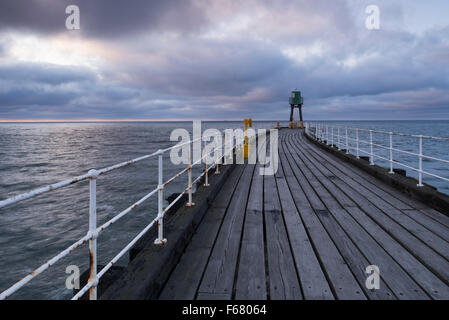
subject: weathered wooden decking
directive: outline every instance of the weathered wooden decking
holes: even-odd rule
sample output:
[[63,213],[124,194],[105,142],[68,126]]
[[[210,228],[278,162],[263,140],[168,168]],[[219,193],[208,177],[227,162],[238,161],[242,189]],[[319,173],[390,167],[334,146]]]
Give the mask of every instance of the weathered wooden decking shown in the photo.
[[[449,299],[449,218],[417,201],[376,180],[366,173],[341,161],[308,142],[299,130],[280,130],[279,169],[275,176],[259,175],[260,165],[238,165],[234,170],[210,208],[160,294],[159,299]],[[381,282],[379,290],[368,290],[365,286],[366,277],[365,270],[368,265],[377,265],[380,269]]]

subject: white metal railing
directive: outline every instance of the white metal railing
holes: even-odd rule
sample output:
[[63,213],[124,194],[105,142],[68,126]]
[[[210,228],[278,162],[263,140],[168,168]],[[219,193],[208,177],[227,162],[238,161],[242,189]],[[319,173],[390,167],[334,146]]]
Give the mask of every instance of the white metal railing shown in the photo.
[[[187,206],[193,206],[192,197],[193,186],[204,176],[204,186],[209,186],[208,173],[215,165],[215,174],[219,174],[219,166],[221,160],[231,156],[234,151],[242,146],[245,141],[236,137],[235,142],[233,137],[226,151],[226,143],[220,145],[216,144],[213,150],[216,156],[212,164],[208,166],[206,153],[199,159],[192,164],[191,149],[193,143],[202,140],[200,138],[176,145],[165,149],[161,149],[154,153],[98,170],[91,170],[86,174],[66,180],[0,201],[0,208],[55,190],[84,181],[89,181],[89,229],[86,235],[20,280],[4,291],[0,293],[0,300],[6,299],[33,279],[80,246],[88,242],[89,246],[90,275],[87,283],[71,300],[80,299],[88,290],[91,301],[97,299],[97,288],[99,280],[153,225],[157,223],[158,233],[154,243],[160,245],[166,243],[163,232],[163,219],[166,212],[187,192],[188,196]],[[111,171],[131,165],[158,156],[158,186],[135,203],[98,227],[97,223],[96,192],[96,183],[99,177]],[[97,273],[97,238],[103,231],[136,208],[156,193],[158,194],[158,212],[156,217],[106,265]],[[188,145],[188,164],[185,168],[163,183],[163,155],[168,151],[182,147]],[[163,191],[165,186],[186,172],[188,176],[187,187],[167,206],[163,208]],[[192,167],[199,164],[204,161],[204,171],[192,182]],[[225,144],[225,151],[222,157],[218,156],[217,150],[223,147]],[[249,139],[255,139],[252,135]]]
[[[399,133],[368,129],[358,128],[343,126],[329,125],[325,123],[312,123],[308,122],[306,125],[306,134],[313,137],[317,140],[331,146],[335,146],[339,150],[345,149],[347,154],[354,150],[357,158],[360,159],[360,153],[368,155],[370,164],[374,166],[376,158],[389,162],[389,173],[394,175],[393,164],[395,164],[409,169],[418,173],[418,187],[423,187],[423,175],[427,175],[444,181],[449,182],[449,178],[443,177],[434,173],[423,170],[423,159],[434,160],[445,164],[449,164],[449,160],[442,159],[423,154],[423,139],[443,141],[449,141],[449,138],[436,137],[430,136]],[[393,136],[404,136],[418,139],[417,143],[418,147],[418,153],[402,150],[393,146]],[[411,166],[394,160],[393,155],[393,151],[411,156],[417,157],[418,163],[417,168]],[[384,145],[372,142],[374,134],[380,134],[388,136],[389,145]],[[383,149],[389,152],[388,158],[374,153],[374,147]],[[369,141],[363,140],[359,138],[359,132],[365,132],[369,133]],[[361,144],[369,147],[369,152],[360,147]],[[347,132],[352,131],[354,136],[352,136]],[[345,133],[340,135],[340,129]],[[355,142],[351,145],[349,141]],[[336,130],[337,134],[333,134]]]

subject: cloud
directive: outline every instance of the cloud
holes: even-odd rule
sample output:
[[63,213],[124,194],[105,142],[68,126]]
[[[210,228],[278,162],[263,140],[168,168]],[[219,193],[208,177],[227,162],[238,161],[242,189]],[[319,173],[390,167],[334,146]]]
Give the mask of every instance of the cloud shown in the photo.
[[[50,109],[55,118],[64,118],[69,114],[76,112],[79,118],[83,113],[88,114],[93,110],[103,109],[103,116],[117,108],[122,115],[127,102],[132,100],[139,96],[139,91],[132,88],[128,88],[120,84],[99,79],[96,74],[87,68],[83,69],[49,64],[43,65],[35,63],[17,63],[0,67],[0,117],[15,119],[26,117],[41,118],[42,114],[47,114]],[[116,117],[120,114],[115,112]]]
[[384,93],[375,95],[353,96],[346,96],[321,99],[317,99],[314,103],[316,107],[305,108],[305,113],[309,118],[316,119],[329,119],[326,114],[332,114],[332,119],[341,120],[351,120],[368,119],[373,120],[396,119],[431,119],[436,120],[449,119],[449,91],[436,89],[422,89],[414,91],[407,91]]
[[196,1],[182,0],[167,0],[163,1],[153,0],[114,1],[102,0],[62,0],[58,1],[46,0],[1,0],[0,5],[0,28],[5,28],[47,33],[66,32],[65,21],[68,16],[65,12],[67,5],[77,5],[80,10],[80,16],[81,26],[80,33],[85,36],[96,37],[118,37],[132,33],[163,31],[187,32],[198,28],[206,22],[200,6],[196,5]]
[[399,1],[379,1],[382,21],[380,30],[370,31],[364,27],[366,1],[351,0],[332,2],[322,0],[272,1],[197,0],[187,1],[134,1],[130,4],[123,1],[69,1],[81,7],[81,29],[79,33],[65,30],[65,1],[46,6],[47,0],[21,1],[1,1],[0,8],[0,80],[0,118],[10,119],[51,116],[60,119],[100,118],[181,119],[239,119],[246,116],[263,119],[286,119],[288,115],[288,94],[293,87],[302,90],[306,100],[305,114],[310,118],[352,118],[449,117],[446,111],[449,105],[449,27],[437,27],[417,33],[408,30],[406,23],[407,12]]
[[30,63],[24,62],[20,63],[12,63],[0,65],[0,78],[4,81],[31,82],[56,85],[65,83],[85,81],[91,81],[95,79],[96,75],[89,69],[85,68],[66,66],[62,66],[50,64],[44,64]]
[[160,53],[164,58],[165,64],[151,63],[144,64],[139,61],[129,65],[136,79],[142,86],[146,86],[165,94],[172,94],[196,96],[211,96],[224,95],[228,96],[243,95],[252,90],[255,84],[270,83],[272,79],[291,63],[275,47],[264,45],[257,42],[245,41],[225,42],[207,41],[203,40],[179,43],[168,48],[158,48]]

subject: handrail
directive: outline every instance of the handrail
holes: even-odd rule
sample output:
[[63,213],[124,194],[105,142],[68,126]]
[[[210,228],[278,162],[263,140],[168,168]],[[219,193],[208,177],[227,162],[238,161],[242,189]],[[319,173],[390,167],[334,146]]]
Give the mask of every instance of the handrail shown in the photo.
[[[449,137],[440,137],[421,135],[408,134],[406,133],[392,132],[394,135],[405,136],[420,138],[422,136],[423,139],[441,140],[445,141],[449,141]],[[344,126],[340,125],[331,125],[333,126],[328,126],[330,127],[344,129],[356,130],[369,132],[371,131],[374,133],[390,134],[390,132],[386,131],[370,129]],[[309,124],[315,124],[317,123],[313,123],[309,122]]]
[[[427,159],[437,161],[445,164],[449,164],[449,160],[434,157],[423,154],[423,139],[443,141],[449,141],[449,138],[410,134],[391,132],[370,129],[358,128],[335,125],[331,125],[324,123],[316,123],[306,122],[306,133],[317,140],[331,146],[335,146],[338,150],[342,150],[344,146],[347,154],[353,150],[355,150],[357,159],[360,159],[360,152],[369,155],[370,165],[375,165],[375,158],[390,162],[389,173],[394,175],[393,164],[418,172],[418,187],[423,187],[423,175],[427,175],[444,181],[449,182],[449,178],[443,177],[427,171],[423,170],[423,159]],[[393,136],[404,136],[418,138],[418,153],[413,152],[393,147]],[[397,152],[413,156],[418,158],[418,168],[413,167],[397,161],[393,160],[393,152]],[[374,133],[384,134],[389,136],[389,144],[388,146],[373,142]],[[374,153],[373,147],[377,147],[389,151],[389,159]],[[359,139],[359,131],[369,132],[369,141]],[[360,148],[360,144],[368,145],[371,150],[367,151]],[[355,137],[350,137],[347,131],[355,131]],[[344,129],[345,135],[340,135],[340,129]],[[348,141],[355,141],[355,146],[351,145]],[[341,144],[341,139],[345,139],[345,143]],[[333,134],[336,128],[337,134]]]
[[[193,186],[204,176],[205,180],[204,186],[208,187],[208,173],[211,168],[216,167],[216,173],[220,173],[218,169],[221,160],[232,155],[233,151],[243,145],[244,141],[238,142],[236,136],[236,142],[232,141],[227,154],[226,146],[221,158],[216,156],[212,164],[208,166],[206,160],[208,154],[204,153],[202,157],[193,163],[191,161],[190,150],[193,143],[203,139],[199,138],[164,149],[160,149],[156,152],[98,170],[91,170],[86,174],[40,188],[0,201],[0,208],[55,190],[84,181],[89,180],[90,203],[89,208],[89,230],[86,235],[55,256],[4,291],[0,293],[0,301],[7,298],[57,262],[85,243],[89,241],[90,267],[90,276],[86,285],[72,297],[72,300],[80,299],[88,290],[90,299],[97,300],[97,288],[99,279],[157,222],[158,228],[158,235],[154,244],[163,244],[167,241],[163,236],[163,220],[165,213],[188,192],[188,206],[193,206],[192,197]],[[97,228],[96,222],[96,181],[99,176],[109,172],[157,156],[158,158],[158,186],[132,205]],[[156,193],[158,193],[158,215],[107,264],[97,274],[97,245],[96,240],[103,231],[136,208]],[[165,152],[189,145],[188,166],[163,183],[163,156]],[[188,173],[188,184],[181,194],[174,199],[167,207],[163,209],[163,188],[186,172]],[[204,171],[192,182],[192,167],[204,161],[205,162]],[[214,153],[224,145],[215,144]]]

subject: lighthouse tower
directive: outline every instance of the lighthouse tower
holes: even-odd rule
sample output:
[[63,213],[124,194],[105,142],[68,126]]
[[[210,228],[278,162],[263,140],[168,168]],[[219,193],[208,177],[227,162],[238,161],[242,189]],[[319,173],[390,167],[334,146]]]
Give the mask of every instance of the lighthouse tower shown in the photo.
[[294,109],[297,108],[299,109],[300,125],[301,130],[303,127],[302,107],[303,103],[303,98],[300,91],[295,90],[291,92],[291,97],[290,95],[289,102],[291,107],[290,120],[290,124],[293,120],[293,117]]

